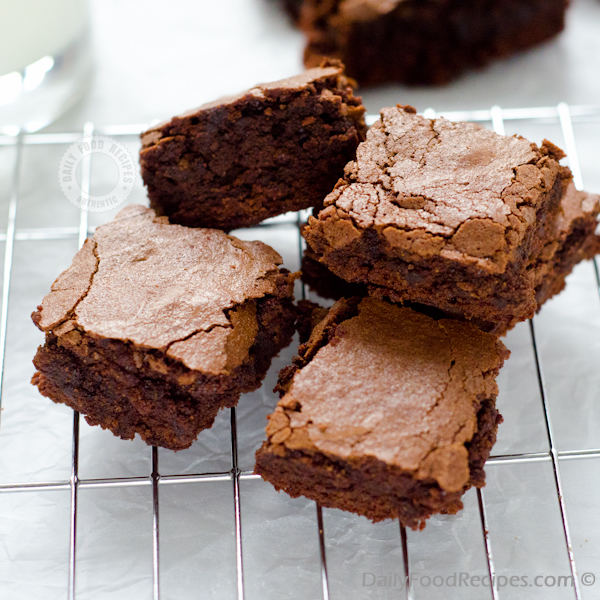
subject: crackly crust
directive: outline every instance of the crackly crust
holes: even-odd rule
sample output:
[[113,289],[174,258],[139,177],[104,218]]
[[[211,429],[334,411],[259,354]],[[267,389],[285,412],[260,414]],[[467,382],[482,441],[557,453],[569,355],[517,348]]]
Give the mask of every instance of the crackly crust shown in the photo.
[[137,205],[122,210],[114,221],[100,227],[74,258],[71,266],[57,279],[31,319],[46,335],[45,345],[39,349],[33,362],[38,370],[32,381],[44,395],[84,413],[89,422],[111,429],[115,434],[130,439],[137,431],[147,442],[178,450],[190,445],[200,430],[211,425],[219,408],[235,405],[241,393],[257,388],[274,355],[291,340],[297,313],[292,304],[294,275],[279,267],[282,257],[262,242],[244,242],[215,230],[193,230],[171,224],[164,218],[156,218],[153,211]]
[[[281,258],[274,250],[261,242],[244,242],[216,230],[197,230],[169,224],[166,219],[155,217],[154,211],[140,206],[130,206],[123,210],[114,221],[97,229],[93,239],[87,241],[74,259],[72,266],[59,277],[42,303],[36,323],[42,331],[49,332],[70,320],[83,330],[99,337],[129,341],[143,348],[156,349],[181,360],[191,369],[214,371],[223,370],[229,336],[235,335],[237,342],[249,347],[248,341],[256,332],[256,318],[232,310],[248,301],[283,292],[278,289],[287,272],[280,270]],[[207,364],[207,354],[213,357],[212,364]],[[232,322],[231,315],[236,315],[236,328]],[[285,294],[291,297],[291,284]]]
[[[327,460],[340,464],[350,479],[354,480],[353,470],[363,472],[359,479],[364,479],[356,493],[360,496],[370,484],[364,472],[370,469],[417,484],[422,481],[429,492],[439,499],[453,493],[452,505],[473,481],[469,448],[476,438],[480,421],[479,411],[486,402],[488,416],[495,411],[494,400],[497,393],[495,377],[509,351],[493,336],[482,332],[473,325],[445,319],[436,320],[413,311],[369,298],[339,300],[314,330],[308,342],[301,346],[293,365],[281,371],[277,389],[282,396],[267,428],[268,439],[257,454],[257,472],[287,491],[280,472],[286,462],[271,460],[273,456],[293,461],[300,458],[323,465]],[[301,493],[313,498],[316,492],[307,481]],[[372,513],[356,510],[376,519],[402,515]],[[362,501],[345,499],[338,507],[359,506]],[[486,435],[487,453],[491,447],[492,434]],[[300,483],[295,481],[294,490],[298,492]],[[432,514],[424,510],[423,518]]]
[[[556,221],[553,235],[545,245],[537,258],[528,269],[532,275],[538,312],[546,301],[564,289],[565,280],[575,265],[583,260],[591,258],[600,252],[600,238],[596,233],[598,216],[600,212],[600,196],[578,191],[571,182],[561,202],[561,211]],[[304,254],[302,264],[302,280],[322,297],[337,300],[345,296],[363,296],[367,294],[366,285],[347,282],[334,274],[319,260],[319,256],[308,247]],[[518,319],[497,323],[480,320],[472,321],[484,331],[501,335],[517,323]],[[412,303],[404,303],[418,311],[432,315],[433,307]],[[454,318],[462,318],[461,313],[448,315]],[[438,310],[437,318],[444,315]]]
[[526,269],[550,239],[560,207],[560,202],[571,179],[571,172],[558,164],[563,152],[548,141],[540,148],[522,138],[501,136],[468,123],[452,123],[443,119],[432,120],[417,116],[412,107],[383,109],[381,120],[372,127],[365,142],[357,149],[357,159],[346,166],[345,177],[325,200],[325,209],[303,230],[307,241],[332,271],[347,281],[370,284],[373,295],[437,306],[441,309],[495,322],[502,322],[531,317],[536,309],[534,284]]
[[[552,191],[558,177],[562,182],[561,193],[571,179],[570,171],[557,163],[565,154],[547,141],[541,148],[519,136],[505,137],[471,123],[453,123],[443,118],[429,119],[418,116],[413,108],[400,106],[381,110],[381,119],[372,126],[364,143],[357,149],[357,159],[346,166],[344,179],[325,200],[326,209],[318,218],[324,225],[325,244],[332,249],[345,245],[362,230],[376,229],[401,256],[415,261],[437,255],[448,260],[468,264],[490,273],[503,273],[509,264],[523,259],[524,243],[538,244],[537,240],[529,240],[539,228],[539,212],[547,209],[547,194]],[[313,217],[307,229],[317,226]]]

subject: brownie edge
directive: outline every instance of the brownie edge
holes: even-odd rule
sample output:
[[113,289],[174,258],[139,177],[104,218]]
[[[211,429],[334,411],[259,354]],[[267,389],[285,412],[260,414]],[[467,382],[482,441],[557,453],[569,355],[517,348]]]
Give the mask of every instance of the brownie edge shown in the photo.
[[288,449],[281,446],[273,448],[266,440],[256,454],[255,472],[271,483],[278,492],[282,490],[292,497],[305,496],[328,508],[336,508],[364,516],[374,522],[396,517],[402,525],[417,530],[423,529],[428,518],[435,514],[455,514],[463,508],[462,497],[471,486],[481,487],[485,485],[484,465],[496,440],[497,428],[503,420],[492,399],[484,400],[477,415],[478,433],[467,446],[469,466],[471,474],[468,484],[460,491],[446,492],[432,481],[416,481],[411,475],[370,457],[354,461],[343,461],[323,455]]

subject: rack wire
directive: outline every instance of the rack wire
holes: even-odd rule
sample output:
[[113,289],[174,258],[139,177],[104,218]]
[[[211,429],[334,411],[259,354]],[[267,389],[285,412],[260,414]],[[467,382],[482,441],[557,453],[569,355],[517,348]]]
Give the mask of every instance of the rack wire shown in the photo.
[[[232,482],[237,599],[244,600],[244,550],[242,544],[242,521],[240,481],[259,478],[251,472],[240,469],[238,458],[238,442],[236,408],[230,410],[231,469],[225,472],[160,475],[158,448],[151,448],[151,472],[147,477],[137,476],[106,478],[81,478],[79,474],[80,445],[79,440],[79,414],[74,412],[72,430],[71,472],[68,480],[43,480],[31,482],[0,483],[0,494],[64,490],[70,493],[70,526],[68,576],[68,598],[76,599],[78,506],[80,490],[87,489],[145,486],[151,488],[153,521],[152,530],[153,557],[152,580],[152,595],[154,600],[161,599],[160,540],[160,494],[164,486],[191,483]],[[118,126],[97,128],[87,122],[81,132],[0,135],[0,146],[13,146],[16,156],[8,198],[6,230],[0,233],[0,241],[5,242],[2,299],[0,319],[0,391],[3,390],[5,360],[8,352],[7,339],[14,245],[16,241],[35,240],[77,239],[80,245],[93,231],[89,226],[89,214],[82,208],[78,226],[29,229],[16,229],[16,221],[23,164],[22,155],[25,147],[70,143],[95,133],[116,138],[137,135],[146,129],[145,125]],[[582,458],[600,458],[600,448],[568,450],[559,451],[556,445],[534,322],[530,320],[529,327],[544,418],[544,426],[549,448],[547,452],[525,452],[491,456],[487,464],[551,462],[556,494],[559,505],[565,552],[567,556],[574,585],[568,596],[578,600],[583,597],[574,551],[561,475],[561,461]],[[497,133],[504,134],[506,122],[527,120],[560,125],[576,186],[581,190],[583,181],[573,124],[600,122],[600,106],[570,106],[562,103],[557,106],[504,110],[497,106],[485,110],[438,113],[450,119],[490,123]],[[489,592],[491,599],[496,600],[501,596],[495,584],[496,569],[486,510],[485,491],[477,489],[477,501],[490,585]],[[317,529],[314,533],[319,549],[322,599],[330,599],[330,583],[328,574],[326,535],[322,508],[315,504]],[[406,530],[400,525],[398,539],[402,554],[401,570],[407,583],[403,592],[407,600],[414,599],[409,560],[411,547]],[[89,193],[92,174],[91,156],[83,164],[81,187]],[[282,222],[267,222],[260,227],[280,227]],[[429,117],[437,116],[434,110],[428,109],[423,113]],[[297,249],[301,257],[304,244],[299,236],[300,243]],[[594,262],[596,282],[599,286],[598,267]],[[367,121],[371,125],[377,117],[369,115]],[[299,215],[294,222],[300,228],[301,220]]]

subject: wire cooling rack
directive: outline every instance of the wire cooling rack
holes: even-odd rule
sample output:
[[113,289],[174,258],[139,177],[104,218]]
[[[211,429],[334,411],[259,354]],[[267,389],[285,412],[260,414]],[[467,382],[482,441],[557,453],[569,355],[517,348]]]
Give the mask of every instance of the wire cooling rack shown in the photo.
[[[115,138],[137,152],[142,125],[95,128],[89,122],[81,132],[0,135],[0,228],[4,251],[0,324],[0,381],[3,413],[0,434],[0,598],[239,598],[320,598],[462,598],[600,598],[600,521],[594,508],[600,500],[600,425],[597,418],[600,311],[597,264],[590,262],[577,267],[564,293],[548,303],[534,321],[518,325],[506,338],[513,355],[501,373],[499,407],[505,418],[494,453],[486,467],[488,486],[465,494],[465,509],[458,516],[433,516],[423,532],[411,532],[391,521],[374,525],[365,519],[278,494],[252,472],[252,455],[262,439],[266,416],[275,406],[276,397],[270,392],[279,369],[289,363],[295,344],[276,360],[261,390],[243,397],[238,408],[223,413],[191,449],[177,454],[146,446],[138,440],[126,442],[85,424],[78,415],[41,397],[28,382],[33,370],[29,362],[42,338],[27,318],[93,228],[114,216],[114,212],[94,216],[69,204],[57,188],[59,160],[68,145],[94,133]],[[476,121],[502,134],[519,132],[536,142],[547,136],[566,150],[577,187],[600,191],[600,106],[559,106],[443,113],[448,119]],[[246,239],[262,239],[278,249],[289,269],[298,270],[304,245],[298,230],[304,216],[288,214],[235,234]],[[80,174],[83,190],[102,187],[107,166],[87,158]],[[129,201],[146,202],[140,181]],[[298,284],[297,295],[320,300]],[[195,540],[209,536],[209,542],[197,548]]]

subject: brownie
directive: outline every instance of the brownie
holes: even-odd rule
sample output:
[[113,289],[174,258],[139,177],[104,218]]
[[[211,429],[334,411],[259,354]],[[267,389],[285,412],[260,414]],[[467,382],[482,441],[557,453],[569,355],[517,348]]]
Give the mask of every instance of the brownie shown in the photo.
[[[566,276],[570,274],[575,265],[583,260],[592,258],[600,252],[600,238],[595,232],[598,224],[597,220],[600,212],[600,196],[578,191],[572,182],[561,202],[561,212],[557,218],[554,237],[545,245],[533,268],[536,300],[538,312],[546,301],[564,289]],[[364,296],[368,293],[366,285],[347,282],[331,272],[319,259],[318,255],[308,247],[303,254],[301,279],[313,291],[323,298],[337,300],[345,296]],[[474,323],[485,331],[503,336],[515,323],[492,323],[474,319]],[[405,305],[436,318],[449,317],[465,320],[461,314],[444,313],[418,303],[406,302]]]
[[334,274],[349,282],[368,284],[370,294],[397,302],[409,301],[435,307],[451,314],[507,326],[533,316],[537,308],[535,280],[532,269],[545,246],[554,240],[561,201],[572,178],[570,169],[560,166],[561,150],[547,141],[540,147],[518,136],[501,136],[471,123],[453,123],[443,118],[430,120],[417,115],[413,107],[399,107],[382,109],[381,117],[368,132],[367,139],[357,150],[357,158],[346,166],[344,178],[325,200],[325,209],[311,219],[303,232],[308,244]]
[[283,0],[283,4],[286,11],[290,18],[294,23],[298,24],[303,3],[303,0]]
[[144,132],[140,157],[142,176],[147,187],[151,206],[158,215],[168,216],[171,222],[193,227],[212,227],[226,230],[255,225],[267,218],[287,212],[319,206],[341,176],[346,163],[354,157],[357,145],[365,137],[364,108],[359,97],[353,95],[351,82],[343,75],[343,66],[334,61],[291,78],[258,86],[244,93],[212,102]]
[[367,284],[353,283],[344,280],[333,273],[319,260],[321,258],[310,248],[306,248],[303,254],[301,269],[301,276],[302,282],[309,286],[309,288],[323,298],[328,299],[338,300],[343,297],[356,296],[363,296],[367,294]]
[[[600,238],[596,233],[600,211],[600,196],[576,190],[574,184],[570,183],[566,193],[561,202],[561,211],[556,221],[554,233],[551,239],[545,246],[531,269],[535,288],[535,294],[538,312],[546,301],[563,290],[566,284],[566,278],[577,264],[583,260],[592,258],[600,252]],[[485,331],[499,335],[503,335],[518,322],[516,321],[509,323],[493,323],[474,319],[475,324]],[[422,311],[428,311],[427,307],[412,304],[412,308]],[[461,318],[461,315],[445,313],[448,317]]]
[[293,497],[303,495],[327,507],[351,511],[375,521],[397,517],[402,524],[416,529],[424,528],[426,518],[436,513],[454,514],[462,508],[461,497],[469,487],[485,485],[484,464],[495,441],[498,424],[503,420],[494,406],[498,390],[495,377],[509,353],[497,337],[481,331],[472,324],[446,319],[436,320],[407,308],[368,297],[339,300],[313,331],[309,341],[301,346],[293,365],[281,371],[278,386],[281,398],[267,425],[267,440],[257,452],[255,472]]
[[307,42],[304,58],[306,66],[314,66],[325,56],[341,59],[346,65],[348,75],[358,80],[361,85],[371,85],[392,82],[402,82],[410,84],[441,84],[446,83],[468,69],[479,68],[498,58],[506,57],[552,38],[564,28],[565,16],[568,0],[499,0],[495,2],[482,2],[478,0],[304,0],[299,25],[305,31]]
[[128,440],[137,433],[149,444],[177,450],[190,446],[200,431],[211,426],[220,408],[235,406],[241,393],[257,389],[274,355],[290,342],[294,330],[293,283],[296,276],[279,267],[282,258],[271,248],[261,242],[244,242],[215,229],[191,229],[172,224],[143,206],[131,205],[121,211],[115,220],[98,228],[73,259],[72,265],[60,275],[32,317],[35,324],[46,334],[44,345],[39,348],[33,362],[37,370],[32,381],[44,396],[82,412],[90,425],[99,425]]
[[537,303],[539,309],[543,303],[564,289],[566,276],[570,274],[575,265],[583,260],[592,258],[600,252],[600,238],[596,233],[600,211],[600,196],[576,190],[575,186],[571,182],[561,203],[562,210],[557,220],[554,240],[545,247],[533,268]]

